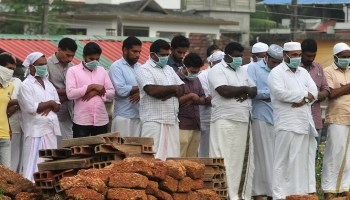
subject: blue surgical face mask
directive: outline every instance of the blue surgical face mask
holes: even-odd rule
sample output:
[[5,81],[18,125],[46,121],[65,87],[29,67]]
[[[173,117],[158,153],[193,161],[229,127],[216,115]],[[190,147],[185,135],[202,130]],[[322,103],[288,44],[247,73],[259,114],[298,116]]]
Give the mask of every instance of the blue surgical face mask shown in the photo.
[[264,69],[268,72],[272,71],[271,70],[271,68],[269,67],[267,63],[268,63],[268,58],[265,59],[265,64]]
[[99,64],[100,63],[96,60],[94,60],[90,62],[85,62],[85,66],[90,70],[92,70],[92,71],[96,69]]
[[338,61],[336,62],[337,66],[343,69],[347,68],[349,66],[350,60],[349,58],[339,58],[336,56]]
[[167,64],[168,60],[168,56],[164,56],[162,57],[158,56],[155,52],[154,54],[157,56],[158,60],[159,61],[155,61],[151,58],[157,65],[158,66],[161,68],[165,67]]
[[266,59],[264,58],[257,58],[257,62],[264,60]]
[[233,57],[227,54],[227,55],[231,57],[233,61],[230,63],[228,63],[231,68],[235,70],[239,68],[242,64],[242,57]]
[[199,73],[192,73],[186,68],[188,67],[185,67],[188,74],[186,76],[184,73],[184,75],[186,78],[187,79],[190,81],[194,81],[198,76]]
[[43,78],[46,77],[48,73],[47,69],[47,65],[43,65],[39,66],[35,66],[35,71],[36,69],[35,73],[35,77],[36,76]]
[[287,56],[290,60],[288,64],[287,62],[286,65],[290,68],[297,69],[301,62],[301,57],[294,58],[290,58],[287,54]]

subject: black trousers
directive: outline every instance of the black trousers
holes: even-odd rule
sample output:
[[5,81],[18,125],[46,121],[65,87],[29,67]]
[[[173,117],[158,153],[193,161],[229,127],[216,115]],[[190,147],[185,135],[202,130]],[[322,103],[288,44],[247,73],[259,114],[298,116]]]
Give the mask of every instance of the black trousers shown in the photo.
[[85,137],[90,136],[95,136],[100,134],[107,133],[108,129],[108,128],[107,124],[103,126],[99,126],[85,125],[80,125],[73,123],[73,138]]

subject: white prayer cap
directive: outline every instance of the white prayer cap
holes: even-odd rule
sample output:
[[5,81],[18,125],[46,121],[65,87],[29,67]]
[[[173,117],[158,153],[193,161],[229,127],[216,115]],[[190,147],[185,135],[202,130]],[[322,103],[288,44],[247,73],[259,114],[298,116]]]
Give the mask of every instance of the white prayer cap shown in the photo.
[[335,55],[341,52],[346,50],[350,50],[350,47],[345,43],[338,43],[334,46],[333,51],[333,55]]
[[31,65],[32,64],[40,58],[44,56],[44,54],[40,52],[32,52],[34,53],[30,53],[25,59],[22,64],[24,67],[28,68],[30,64]]
[[264,43],[260,42],[259,42],[255,44],[254,44],[252,48],[252,53],[256,53],[267,52],[268,48],[268,45]]
[[273,45],[270,45],[269,50],[268,48],[267,54],[273,58],[279,60],[283,60],[283,48],[280,46],[275,44],[271,44]]
[[219,50],[217,51],[216,51],[207,58],[208,62],[213,62],[218,61],[223,59],[225,54],[223,51]]
[[301,44],[298,42],[288,42],[284,44],[283,50],[286,51],[294,51],[301,50]]

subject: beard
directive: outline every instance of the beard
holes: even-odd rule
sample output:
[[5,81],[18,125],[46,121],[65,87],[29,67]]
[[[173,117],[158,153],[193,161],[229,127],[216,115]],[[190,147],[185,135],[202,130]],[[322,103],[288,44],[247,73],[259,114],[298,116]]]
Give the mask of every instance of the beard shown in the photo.
[[134,59],[130,58],[127,54],[125,58],[125,59],[130,65],[134,65],[136,62],[137,64],[137,62],[139,58],[138,57],[136,58],[132,58]]

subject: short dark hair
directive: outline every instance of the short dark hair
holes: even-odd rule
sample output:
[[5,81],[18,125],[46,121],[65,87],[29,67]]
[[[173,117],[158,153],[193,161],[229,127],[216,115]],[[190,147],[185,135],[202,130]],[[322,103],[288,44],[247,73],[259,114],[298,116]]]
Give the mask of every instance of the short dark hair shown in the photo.
[[122,49],[127,48],[125,49],[130,49],[134,46],[142,46],[142,42],[136,37],[135,36],[131,36],[127,38],[123,41]]
[[159,39],[155,41],[154,41],[150,47],[150,52],[159,53],[161,49],[168,50],[170,50],[170,46],[169,43],[164,40],[160,39]]
[[99,56],[102,52],[102,50],[98,44],[94,42],[90,42],[86,44],[83,50],[83,55],[86,56],[97,54],[99,54]]
[[188,53],[190,54],[186,55],[183,62],[186,67],[188,67],[199,68],[203,66],[203,62],[201,58],[198,54],[194,53]]
[[178,35],[174,37],[171,42],[171,48],[174,49],[181,47],[189,48],[190,44],[189,39],[182,35]]
[[239,43],[235,42],[233,42],[229,43],[227,46],[226,44],[225,50],[225,54],[229,54],[230,55],[235,51],[242,52],[244,51],[244,47]]
[[301,46],[302,52],[317,52],[317,44],[315,40],[310,38],[306,39],[301,43]]
[[77,49],[77,45],[75,41],[75,40],[66,37],[66,38],[61,39],[59,42],[58,47],[64,51],[69,50],[75,52]]
[[221,49],[216,45],[214,44],[212,45],[211,45],[208,47],[206,53],[208,58],[210,56],[212,51]]
[[8,64],[16,64],[16,63],[11,54],[3,53],[4,54],[0,54],[0,65],[2,66],[6,66]]

